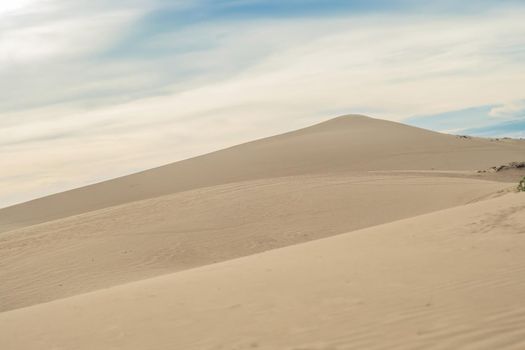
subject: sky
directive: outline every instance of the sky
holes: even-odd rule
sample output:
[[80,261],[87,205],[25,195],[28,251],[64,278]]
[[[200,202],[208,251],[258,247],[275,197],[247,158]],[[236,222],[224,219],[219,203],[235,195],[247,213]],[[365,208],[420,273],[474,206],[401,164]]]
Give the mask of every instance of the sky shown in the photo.
[[525,137],[525,2],[508,0],[436,1],[394,0],[111,0],[1,0],[0,13],[0,207],[169,163],[254,139],[293,130],[344,114],[358,113],[445,132],[493,137]]

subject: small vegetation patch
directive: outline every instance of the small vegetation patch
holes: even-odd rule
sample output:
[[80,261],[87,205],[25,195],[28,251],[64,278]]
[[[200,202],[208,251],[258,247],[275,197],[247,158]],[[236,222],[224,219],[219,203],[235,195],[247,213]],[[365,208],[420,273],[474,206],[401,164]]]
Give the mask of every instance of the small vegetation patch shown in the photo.
[[519,183],[517,188],[519,192],[525,192],[525,176]]
[[525,169],[525,162],[512,162],[505,165],[494,166],[487,170],[480,170],[476,171],[479,173],[494,172],[499,172],[503,170],[518,169]]

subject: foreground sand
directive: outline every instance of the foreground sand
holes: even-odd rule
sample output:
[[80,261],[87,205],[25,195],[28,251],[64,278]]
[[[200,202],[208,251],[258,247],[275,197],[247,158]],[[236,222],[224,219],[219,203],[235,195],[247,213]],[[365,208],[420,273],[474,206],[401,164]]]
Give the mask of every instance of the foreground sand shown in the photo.
[[496,194],[508,188],[509,184],[460,178],[358,174],[290,177],[260,180],[216,186],[121,205],[4,233],[0,237],[0,311],[23,307],[119,284],[199,266],[337,234],[458,205]]
[[16,350],[49,349],[293,349],[525,349],[525,254],[525,194],[509,194],[501,197],[259,254],[26,308],[0,313],[0,339],[3,348]]

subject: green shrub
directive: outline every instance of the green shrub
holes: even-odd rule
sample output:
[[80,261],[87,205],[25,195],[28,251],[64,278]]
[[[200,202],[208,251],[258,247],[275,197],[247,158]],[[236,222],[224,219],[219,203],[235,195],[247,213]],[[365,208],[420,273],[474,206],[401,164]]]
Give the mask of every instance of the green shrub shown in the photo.
[[518,187],[518,191],[523,192],[525,192],[525,177],[519,182]]

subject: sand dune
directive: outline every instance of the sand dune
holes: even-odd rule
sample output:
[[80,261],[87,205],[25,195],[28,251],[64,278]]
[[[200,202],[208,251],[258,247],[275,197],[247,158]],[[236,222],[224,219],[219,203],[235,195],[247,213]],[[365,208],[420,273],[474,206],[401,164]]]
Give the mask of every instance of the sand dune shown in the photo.
[[525,289],[525,195],[510,194],[501,197],[336,236],[130,284],[12,311],[0,313],[0,339],[5,349],[48,349],[311,349],[523,349],[525,345],[525,307],[523,300]]
[[0,311],[22,307],[128,282],[247,255],[362,228],[470,202],[503,191],[510,184],[458,178],[420,176],[366,175],[346,175],[337,175],[287,177],[234,183],[189,191],[104,209],[4,233],[0,237]]
[[139,173],[24,203],[0,210],[0,347],[12,350],[53,349],[273,349],[294,350],[383,349],[525,349],[525,257],[525,195],[513,193],[517,178],[524,176],[524,169],[501,172],[475,172],[525,158],[525,141],[461,138],[361,116],[345,116],[293,132],[267,138]]
[[260,140],[113,180],[43,198],[0,210],[0,232],[83,213],[89,211],[188,190],[228,183],[285,176],[352,171],[387,170],[476,170],[523,159],[525,152],[525,141],[504,140],[496,141],[474,138],[466,139],[420,129],[397,123],[360,116],[343,116],[308,128]]

